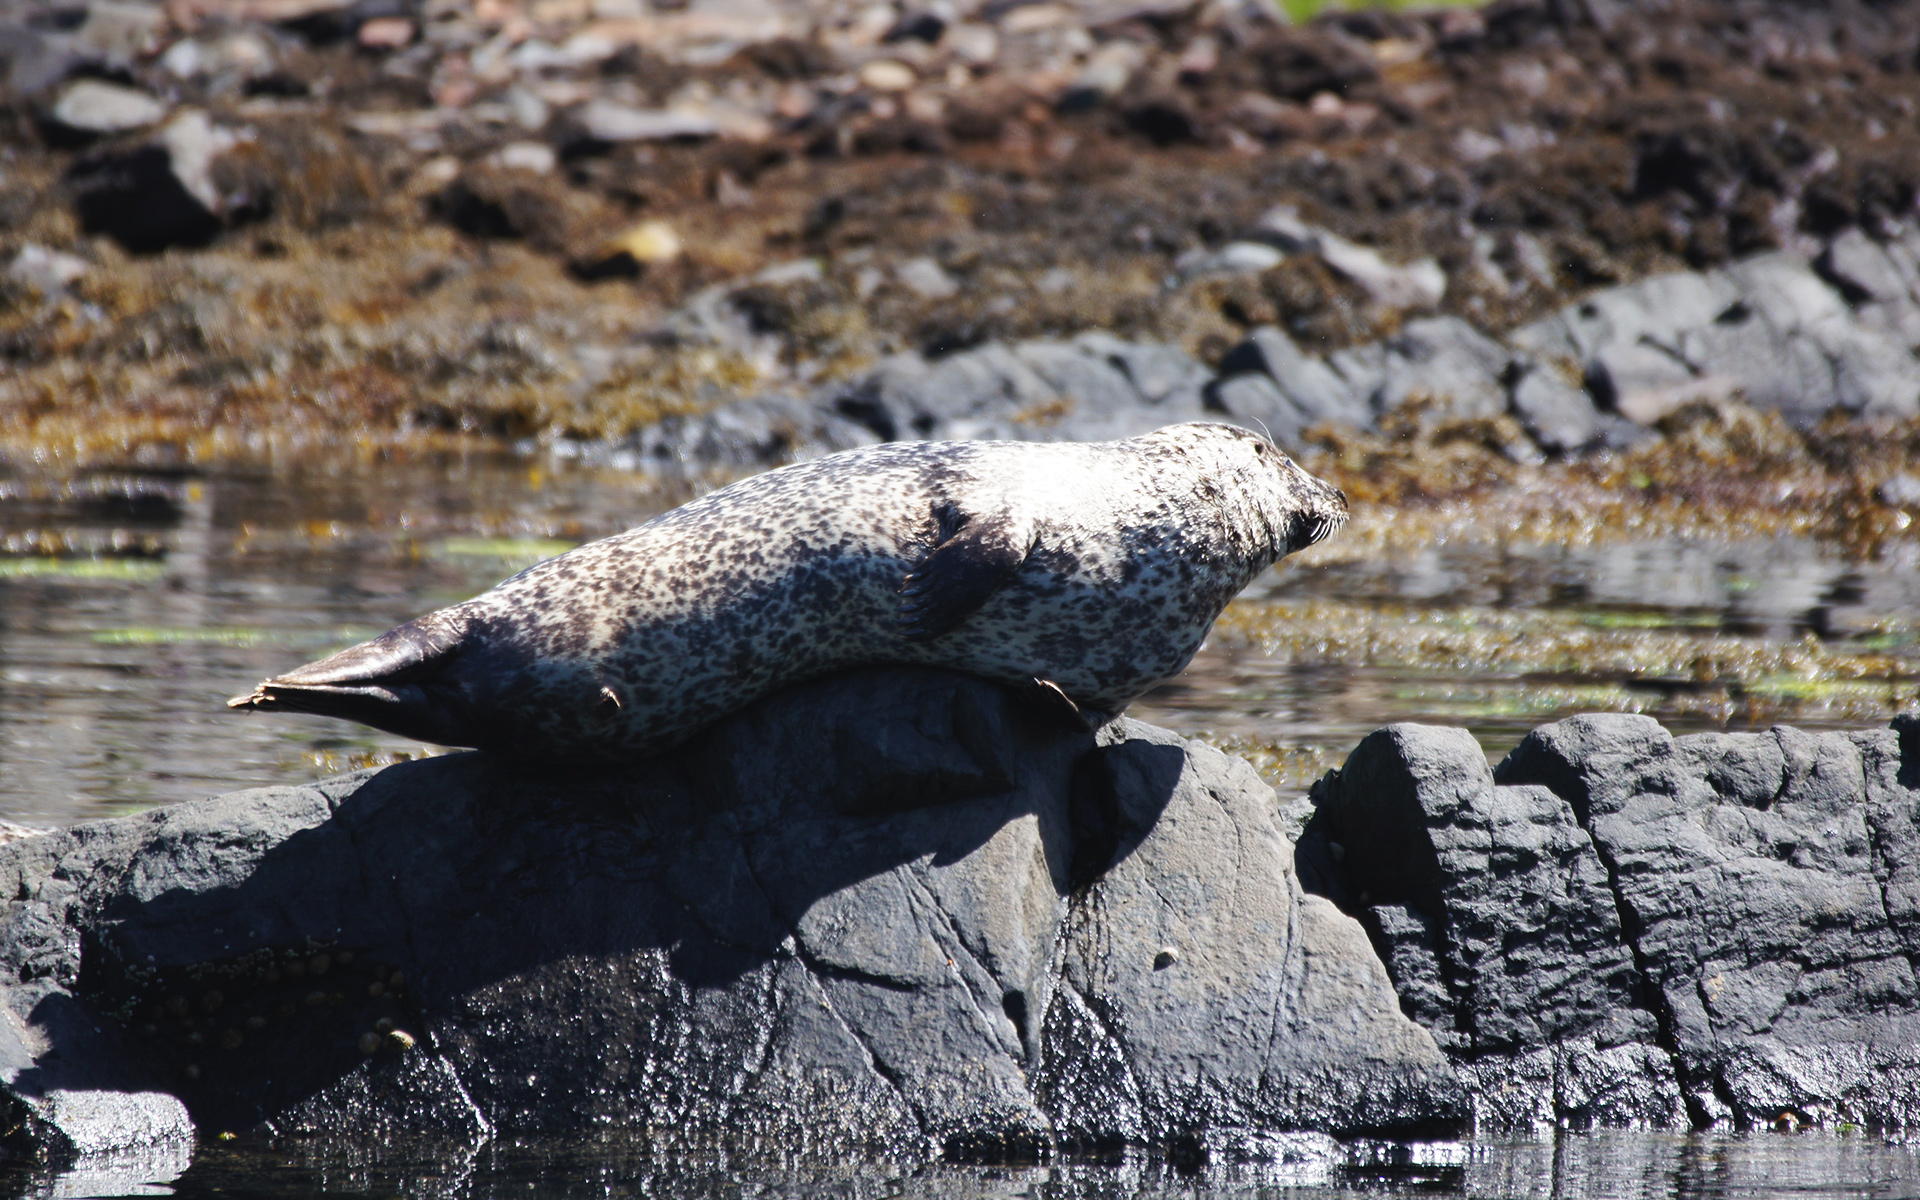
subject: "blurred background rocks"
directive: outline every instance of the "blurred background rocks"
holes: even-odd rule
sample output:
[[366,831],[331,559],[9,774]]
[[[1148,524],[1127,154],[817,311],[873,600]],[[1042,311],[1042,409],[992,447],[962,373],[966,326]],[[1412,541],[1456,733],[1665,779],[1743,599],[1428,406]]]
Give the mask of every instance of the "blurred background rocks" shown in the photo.
[[1320,434],[1472,442],[1496,465],[1635,445],[1688,405],[1751,405],[1805,429],[1835,413],[1887,424],[1920,414],[1911,366],[1920,335],[1920,6],[1709,0],[1515,0],[1423,12],[1329,11],[1309,20],[1268,0],[862,3],[851,0],[97,0],[89,5],[32,0],[0,6],[0,452],[66,459],[241,453],[262,443],[484,437],[637,455],[665,466],[757,465],[882,437],[1108,437],[1196,416],[1263,426],[1297,450]]

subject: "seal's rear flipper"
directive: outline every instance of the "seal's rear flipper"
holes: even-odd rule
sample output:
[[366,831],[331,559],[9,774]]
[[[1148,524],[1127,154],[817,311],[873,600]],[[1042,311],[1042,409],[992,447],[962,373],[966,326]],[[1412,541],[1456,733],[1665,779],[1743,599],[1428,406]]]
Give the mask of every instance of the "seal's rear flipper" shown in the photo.
[[1031,549],[1031,532],[1027,525],[1004,515],[977,518],[950,504],[936,507],[935,516],[940,528],[940,540],[928,557],[903,581],[898,619],[901,630],[911,640],[926,641],[946,633],[986,603],[993,594],[1012,581]]
[[1060,685],[1051,680],[1036,677],[1019,693],[1033,705],[1069,729],[1078,732],[1093,733],[1113,719],[1113,714],[1082,706],[1069,697]]
[[251,711],[297,712],[347,719],[402,735],[445,744],[470,744],[470,734],[464,733],[446,701],[450,688],[431,689],[421,686],[441,677],[458,653],[460,642],[444,628],[430,628],[417,621],[260,683],[252,692],[227,700],[227,707]]

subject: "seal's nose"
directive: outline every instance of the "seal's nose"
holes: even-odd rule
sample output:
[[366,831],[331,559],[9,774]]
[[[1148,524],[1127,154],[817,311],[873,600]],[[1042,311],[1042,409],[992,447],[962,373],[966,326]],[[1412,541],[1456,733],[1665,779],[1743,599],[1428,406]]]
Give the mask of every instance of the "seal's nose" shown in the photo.
[[1349,519],[1349,505],[1343,491],[1310,476],[1313,485],[1300,511],[1290,523],[1287,540],[1287,553],[1293,553],[1320,542],[1342,527]]

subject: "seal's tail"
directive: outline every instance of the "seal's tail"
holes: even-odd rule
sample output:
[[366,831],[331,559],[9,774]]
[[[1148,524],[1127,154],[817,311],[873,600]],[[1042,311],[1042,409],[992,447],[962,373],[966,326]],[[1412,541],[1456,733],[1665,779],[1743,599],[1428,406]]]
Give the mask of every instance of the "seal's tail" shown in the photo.
[[247,711],[306,713],[350,720],[410,737],[451,745],[470,744],[450,703],[458,688],[434,685],[450,683],[446,672],[459,653],[460,639],[447,637],[447,632],[416,621],[398,627],[373,640],[346,648],[328,657],[262,681],[251,692],[228,699],[227,707]]

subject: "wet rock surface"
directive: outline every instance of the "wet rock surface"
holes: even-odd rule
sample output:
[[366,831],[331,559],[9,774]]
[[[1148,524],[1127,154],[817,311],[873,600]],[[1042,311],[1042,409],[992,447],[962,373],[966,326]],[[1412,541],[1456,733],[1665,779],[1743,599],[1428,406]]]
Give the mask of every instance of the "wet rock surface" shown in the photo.
[[1764,733],[1671,735],[1650,718],[1593,714],[1540,727],[1490,772],[1478,745],[1459,731],[1401,724],[1374,733],[1319,787],[1298,848],[1303,881],[1363,918],[1409,1012],[1432,1030],[1467,1079],[1481,1125],[1571,1124],[1912,1125],[1920,1092],[1910,854],[1920,810],[1914,767],[1916,724],[1905,716],[1883,731],[1811,734],[1783,727]]
[[484,755],[455,755],[297,788],[244,792],[26,839],[0,849],[13,901],[0,940],[6,971],[7,1088],[46,1155],[183,1127],[359,1139],[421,1133],[455,1140],[645,1128],[662,1148],[724,1145],[796,1156],[865,1152],[980,1160],[1136,1145],[1231,1161],[1335,1154],[1327,1134],[1408,1136],[1460,1129],[1467,1096],[1429,1034],[1405,1017],[1357,922],[1298,888],[1267,788],[1246,764],[1134,721],[1070,734],[998,687],[931,671],[868,671],[801,688],[747,710],[642,771],[592,775],[504,768]]

